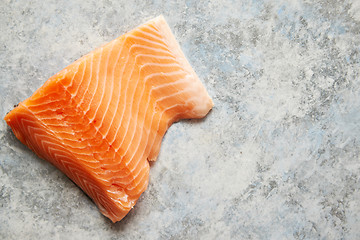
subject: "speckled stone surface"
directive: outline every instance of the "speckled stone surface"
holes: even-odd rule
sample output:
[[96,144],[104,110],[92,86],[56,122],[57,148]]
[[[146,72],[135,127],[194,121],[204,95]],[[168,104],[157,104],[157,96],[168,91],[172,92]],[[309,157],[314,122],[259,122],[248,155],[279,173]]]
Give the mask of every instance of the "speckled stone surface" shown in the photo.
[[336,0],[302,1],[298,0],[208,1],[79,1],[1,0],[0,5],[0,113],[2,117],[17,103],[27,98],[51,76],[81,56],[159,14],[164,15],[188,58],[215,102],[215,107],[205,120],[185,121],[174,124],[165,136],[158,161],[151,167],[149,187],[136,206],[125,219],[115,224],[101,215],[90,199],[64,175],[47,162],[38,158],[16,139],[4,121],[0,121],[0,239],[360,239],[360,0]]

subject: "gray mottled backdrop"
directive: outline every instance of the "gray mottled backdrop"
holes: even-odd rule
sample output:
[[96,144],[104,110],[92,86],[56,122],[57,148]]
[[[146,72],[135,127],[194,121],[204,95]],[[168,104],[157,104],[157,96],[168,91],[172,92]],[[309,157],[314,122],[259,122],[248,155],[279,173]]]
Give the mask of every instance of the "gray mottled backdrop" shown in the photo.
[[184,121],[174,124],[165,136],[159,159],[151,168],[150,185],[136,206],[123,221],[113,224],[101,215],[90,199],[65,176],[51,165],[37,157],[16,139],[3,120],[0,125],[0,239],[326,239],[360,239],[360,50],[360,0],[287,1],[283,0],[221,1],[124,1],[83,1],[1,0],[0,5],[0,112],[1,118],[17,103],[28,97],[51,76],[81,56],[147,20],[160,14],[165,16],[194,68],[207,88],[215,103],[215,107],[206,119],[198,121]]

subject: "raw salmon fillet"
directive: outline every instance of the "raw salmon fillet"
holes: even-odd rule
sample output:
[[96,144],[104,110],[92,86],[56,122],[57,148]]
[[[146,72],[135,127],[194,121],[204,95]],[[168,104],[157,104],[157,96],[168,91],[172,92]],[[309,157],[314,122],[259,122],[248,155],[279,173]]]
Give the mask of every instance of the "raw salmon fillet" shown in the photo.
[[29,98],[22,102],[5,116],[5,120],[19,140],[26,145],[40,157],[50,162],[62,171],[90,196],[103,214],[115,222],[120,220],[129,212],[148,185],[149,161],[156,160],[164,134],[173,122],[187,118],[203,118],[213,106],[213,102],[196,74],[186,59],[164,18],[160,16],[142,25],[79,59],[49,79]]

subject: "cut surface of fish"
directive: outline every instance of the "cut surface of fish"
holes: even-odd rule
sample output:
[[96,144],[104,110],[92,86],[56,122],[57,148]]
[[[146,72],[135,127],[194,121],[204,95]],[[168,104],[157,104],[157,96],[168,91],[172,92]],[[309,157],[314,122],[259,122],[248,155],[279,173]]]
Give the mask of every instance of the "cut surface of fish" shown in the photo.
[[5,116],[5,120],[19,140],[26,145],[40,157],[50,162],[62,171],[90,196],[103,214],[115,222],[120,220],[130,211],[147,187],[149,177],[149,161],[153,161],[157,158],[163,136],[172,123],[181,119],[202,118],[211,110],[213,103],[203,85],[186,59],[164,18],[160,16],[142,25],[84,56],[50,78],[29,98],[22,102]]

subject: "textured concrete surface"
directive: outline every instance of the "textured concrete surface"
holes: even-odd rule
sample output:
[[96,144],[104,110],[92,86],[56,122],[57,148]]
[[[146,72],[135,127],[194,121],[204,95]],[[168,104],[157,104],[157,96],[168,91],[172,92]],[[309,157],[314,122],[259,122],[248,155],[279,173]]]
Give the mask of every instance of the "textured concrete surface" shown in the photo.
[[101,215],[89,198],[65,176],[51,165],[37,157],[16,139],[3,120],[0,125],[0,239],[360,239],[360,26],[360,2],[356,0],[285,1],[281,0],[225,1],[110,1],[79,1],[1,0],[0,5],[0,113],[2,117],[18,102],[30,96],[49,77],[84,54],[151,18],[163,13],[168,21],[189,60],[214,99],[215,107],[205,120],[180,122],[173,125],[165,136],[159,160],[151,168],[150,185],[136,206],[123,221],[113,224]]

